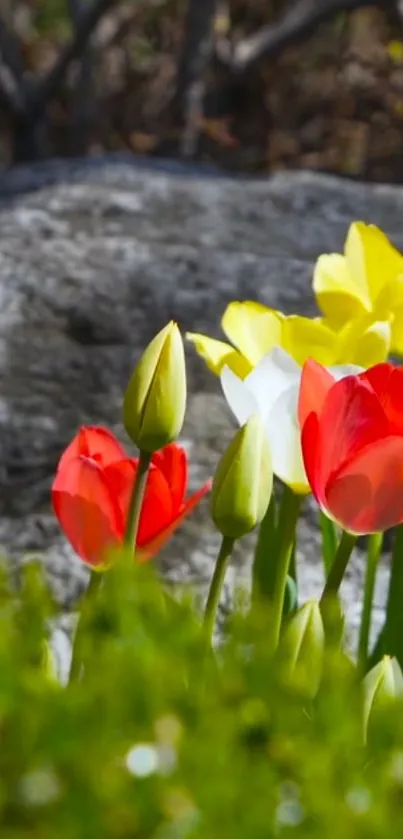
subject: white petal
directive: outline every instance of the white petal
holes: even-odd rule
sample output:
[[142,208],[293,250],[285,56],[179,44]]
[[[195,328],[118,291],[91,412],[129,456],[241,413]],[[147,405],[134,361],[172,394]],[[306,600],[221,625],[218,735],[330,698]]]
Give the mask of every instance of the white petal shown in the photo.
[[221,372],[220,379],[225,398],[229,406],[240,426],[242,426],[254,413],[260,413],[259,406],[254,396],[249,390],[245,382],[241,379],[226,365]]
[[276,347],[262,359],[245,380],[248,390],[253,394],[258,404],[263,421],[267,416],[274,404],[284,391],[294,385],[298,385],[301,374],[301,367],[295,362],[293,358],[280,347]]
[[334,378],[338,381],[350,375],[356,375],[364,371],[365,368],[357,365],[349,364],[345,364],[343,365],[338,365],[330,366],[326,369],[332,374]]
[[282,393],[270,411],[265,423],[272,455],[273,471],[283,482],[300,492],[308,491],[309,487],[302,456],[300,431],[297,416],[297,410],[299,386],[299,382]]

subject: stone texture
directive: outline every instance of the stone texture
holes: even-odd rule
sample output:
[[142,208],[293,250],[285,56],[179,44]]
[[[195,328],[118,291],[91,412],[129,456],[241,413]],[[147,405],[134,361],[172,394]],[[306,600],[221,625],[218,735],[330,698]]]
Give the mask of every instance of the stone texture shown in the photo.
[[[12,172],[0,183],[0,542],[8,555],[18,558],[41,554],[56,595],[63,605],[72,604],[85,583],[86,571],[64,542],[49,508],[49,488],[58,457],[81,423],[105,423],[125,440],[120,423],[121,396],[131,370],[147,340],[172,317],[178,320],[183,330],[205,331],[218,337],[220,315],[229,300],[255,298],[284,311],[310,314],[315,311],[311,290],[312,265],[319,252],[341,249],[348,225],[358,217],[378,224],[403,248],[402,216],[403,190],[387,186],[365,185],[306,173],[280,174],[269,180],[233,179],[162,162],[139,163],[130,159],[119,159],[54,163]],[[189,347],[189,408],[183,436],[191,457],[190,483],[193,488],[210,475],[232,431],[232,424],[220,394],[219,385]],[[218,542],[204,503],[160,557],[163,571],[170,580],[194,583],[203,595],[211,573]],[[303,595],[320,591],[321,574],[312,506],[301,524],[299,555]],[[358,621],[363,564],[358,555],[343,589],[351,627]],[[239,546],[229,580],[247,580],[250,540]],[[381,567],[376,622],[380,621],[387,571]]]

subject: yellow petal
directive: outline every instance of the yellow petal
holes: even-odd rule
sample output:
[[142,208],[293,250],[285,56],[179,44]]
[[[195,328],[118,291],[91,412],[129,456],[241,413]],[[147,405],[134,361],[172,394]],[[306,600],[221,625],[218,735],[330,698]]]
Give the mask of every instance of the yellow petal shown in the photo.
[[386,360],[391,348],[392,329],[389,321],[369,321],[368,316],[351,322],[339,334],[339,352],[338,363],[352,363],[367,368]]
[[232,370],[242,379],[246,377],[252,370],[252,365],[236,350],[228,344],[198,333],[187,333],[186,337],[194,346],[197,352],[203,359],[211,371],[217,375],[221,373],[222,368],[227,365]]
[[384,319],[388,320],[393,317],[397,309],[403,306],[403,274],[396,276],[389,283],[389,284],[383,288],[376,303],[376,313],[379,319],[383,320]]
[[366,307],[368,311],[372,309],[376,310],[378,298],[389,284],[394,283],[397,278],[403,271],[403,258],[384,233],[374,225],[367,225],[362,222],[355,222],[350,226],[345,247],[345,255],[349,271],[357,286],[361,291],[363,304],[367,295]]
[[370,305],[365,288],[361,289],[349,271],[346,259],[343,255],[334,253],[320,256],[314,268],[313,289],[319,307],[326,317],[331,328],[337,329],[347,321],[360,315],[367,310]]
[[337,361],[337,335],[320,319],[311,319],[295,315],[287,317],[283,324],[283,339],[282,346],[299,364],[303,365],[307,358],[312,358],[325,365],[331,365]]
[[392,328],[391,351],[396,353],[399,355],[403,355],[403,306],[400,306],[394,310],[394,316],[392,322]]
[[234,301],[227,306],[221,322],[223,330],[227,337],[247,360],[254,366],[275,346],[281,345],[281,338],[283,318],[282,314],[266,307],[259,303],[251,301]]

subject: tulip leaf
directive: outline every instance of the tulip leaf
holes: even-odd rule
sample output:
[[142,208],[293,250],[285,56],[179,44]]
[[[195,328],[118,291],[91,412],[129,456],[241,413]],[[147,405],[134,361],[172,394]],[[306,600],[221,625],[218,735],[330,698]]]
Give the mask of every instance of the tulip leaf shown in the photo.
[[287,577],[284,600],[283,613],[283,618],[290,616],[294,612],[295,612],[298,606],[298,589],[295,580],[292,576],[288,575]]
[[400,665],[403,666],[403,642],[402,619],[403,587],[403,524],[396,528],[394,547],[391,560],[391,569],[389,587],[386,610],[386,617],[384,626],[371,659],[371,665],[373,666],[375,657],[378,661],[381,656],[385,654],[396,657]]
[[254,557],[252,573],[252,599],[255,602],[263,598],[271,600],[274,596],[274,592],[276,568],[275,558],[276,554],[276,536],[277,516],[276,501],[274,492],[273,492],[269,506],[259,528],[258,538]]
[[359,636],[358,657],[358,662],[365,673],[368,654],[368,644],[371,627],[372,612],[377,570],[383,542],[383,533],[373,533],[368,538],[367,557],[364,590],[364,596]]
[[334,524],[323,511],[320,511],[320,523],[322,538],[322,553],[325,572],[326,576],[327,576],[333,563],[337,548],[337,540],[336,529]]

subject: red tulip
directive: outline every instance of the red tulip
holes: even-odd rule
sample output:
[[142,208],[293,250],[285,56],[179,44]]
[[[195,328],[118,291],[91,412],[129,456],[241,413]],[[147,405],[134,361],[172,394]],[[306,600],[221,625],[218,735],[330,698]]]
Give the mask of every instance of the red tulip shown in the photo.
[[[84,562],[93,567],[104,568],[107,548],[121,544],[124,538],[129,505],[138,463],[137,459],[127,457],[123,448],[111,432],[101,427],[89,426],[81,428],[61,457],[52,488],[52,503],[61,527],[75,550]],[[208,482],[185,501],[188,475],[187,458],[184,449],[174,443],[153,454],[149,472],[139,526],[136,558],[143,560],[155,555],[166,542],[182,521],[209,490],[212,483]]]
[[403,369],[387,363],[379,364],[364,372],[335,381],[330,373],[314,361],[308,360],[303,368],[299,401],[299,416],[304,464],[312,491],[322,509],[345,529],[353,533],[360,534],[382,531],[403,522]]

